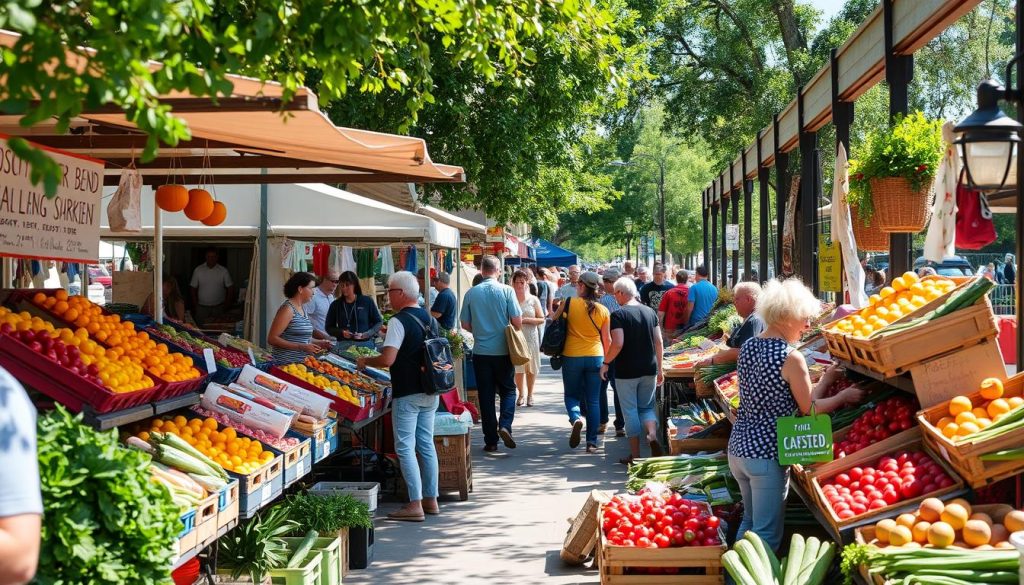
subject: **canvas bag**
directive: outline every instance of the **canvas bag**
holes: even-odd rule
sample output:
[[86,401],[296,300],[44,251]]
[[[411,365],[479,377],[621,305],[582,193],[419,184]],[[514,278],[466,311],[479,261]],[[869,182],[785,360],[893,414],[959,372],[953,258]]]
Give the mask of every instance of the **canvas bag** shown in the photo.
[[991,211],[988,205],[987,199],[983,193],[970,189],[962,184],[958,184],[956,192],[956,202],[957,210],[955,224],[955,248],[977,250],[995,241],[997,237]]
[[107,208],[108,221],[111,232],[141,232],[141,202],[140,198],[142,182],[139,172],[132,164],[122,170],[119,180],[119,184]]
[[826,414],[816,414],[812,403],[810,416],[790,416],[777,418],[777,434],[778,460],[780,465],[807,464],[830,461],[834,459],[831,418]]
[[510,359],[514,366],[519,366],[524,365],[531,360],[529,349],[524,335],[522,331],[510,324],[505,327],[505,336],[508,348]]

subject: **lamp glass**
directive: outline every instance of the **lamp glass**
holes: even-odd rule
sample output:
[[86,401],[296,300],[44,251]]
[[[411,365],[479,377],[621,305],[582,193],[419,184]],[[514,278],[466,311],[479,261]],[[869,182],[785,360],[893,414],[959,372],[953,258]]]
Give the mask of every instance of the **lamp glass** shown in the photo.
[[970,176],[970,182],[974,188],[981,190],[997,190],[1016,185],[1016,169],[1015,158],[1017,154],[1017,144],[1005,141],[980,141],[961,143],[961,154]]

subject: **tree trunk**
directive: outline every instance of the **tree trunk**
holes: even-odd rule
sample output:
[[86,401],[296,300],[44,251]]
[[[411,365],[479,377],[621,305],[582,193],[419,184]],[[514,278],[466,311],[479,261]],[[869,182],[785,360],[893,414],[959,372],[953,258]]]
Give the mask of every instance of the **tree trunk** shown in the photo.
[[794,78],[795,87],[799,88],[807,81],[796,57],[798,51],[808,51],[807,39],[800,27],[794,11],[794,0],[774,0],[772,7],[778,19],[789,66]]

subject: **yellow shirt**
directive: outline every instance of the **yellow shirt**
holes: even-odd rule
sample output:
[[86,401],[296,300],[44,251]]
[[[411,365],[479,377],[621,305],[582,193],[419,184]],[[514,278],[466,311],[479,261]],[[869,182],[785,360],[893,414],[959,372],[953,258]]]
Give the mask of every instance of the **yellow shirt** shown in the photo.
[[595,303],[594,311],[588,315],[586,302],[582,299],[574,298],[569,302],[568,312],[568,332],[562,356],[569,357],[603,357],[604,352],[601,340],[600,328],[609,320],[610,316],[608,309],[599,303]]

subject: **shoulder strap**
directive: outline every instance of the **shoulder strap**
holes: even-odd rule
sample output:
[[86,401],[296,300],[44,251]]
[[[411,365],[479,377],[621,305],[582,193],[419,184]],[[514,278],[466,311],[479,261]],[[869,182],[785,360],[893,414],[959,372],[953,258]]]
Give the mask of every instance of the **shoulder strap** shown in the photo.
[[396,314],[396,316],[400,316],[404,314],[413,320],[423,330],[425,337],[438,334],[433,329],[433,324],[437,322],[433,317],[428,314],[430,321],[429,325],[425,323],[419,318],[412,314],[411,312],[407,313],[403,310]]

